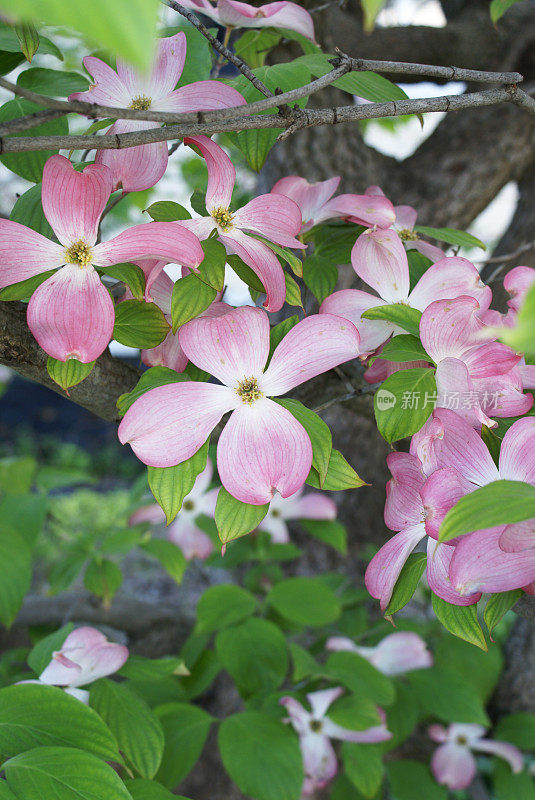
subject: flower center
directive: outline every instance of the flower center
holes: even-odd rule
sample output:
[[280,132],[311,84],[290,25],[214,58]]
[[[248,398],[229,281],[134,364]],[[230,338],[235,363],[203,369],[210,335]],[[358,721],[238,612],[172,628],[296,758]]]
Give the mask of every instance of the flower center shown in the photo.
[[131,102],[130,108],[138,110],[148,110],[150,107],[152,102],[152,98],[142,95],[138,95],[132,99],[132,104]]
[[183,509],[187,511],[190,511],[194,509],[194,505],[193,501],[189,500],[185,500],[183,504]]
[[320,720],[311,720],[309,724],[310,728],[313,732],[321,732],[322,728],[322,721]]
[[76,264],[82,267],[86,267],[92,263],[93,253],[91,248],[82,238],[72,244],[69,248],[66,249],[66,257],[68,263]]
[[398,231],[400,238],[404,241],[412,241],[417,240],[421,237],[413,230],[409,229],[403,229]]
[[256,378],[244,378],[238,385],[236,391],[238,395],[244,403],[251,405],[257,400],[264,396],[260,390]]
[[219,207],[213,210],[211,215],[216,222],[223,231],[229,230],[233,227],[232,223],[233,217],[228,208]]
[[468,740],[467,739],[465,736],[461,735],[456,737],[456,744],[461,745],[466,745]]
[[279,518],[281,517],[281,513],[280,510],[276,509],[273,509],[275,510],[271,511],[271,516],[274,518]]

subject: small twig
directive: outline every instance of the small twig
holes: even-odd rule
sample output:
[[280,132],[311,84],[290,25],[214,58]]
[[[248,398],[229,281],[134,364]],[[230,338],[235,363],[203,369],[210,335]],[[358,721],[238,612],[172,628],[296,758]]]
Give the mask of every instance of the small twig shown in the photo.
[[30,129],[50,120],[65,116],[68,112],[63,110],[45,109],[46,110],[35,112],[23,117],[13,119],[0,124],[0,136],[8,135]]
[[415,75],[455,81],[486,83],[517,84],[523,81],[523,76],[518,73],[502,73],[467,69],[455,67],[447,67],[406,62],[394,62],[353,58],[342,52],[339,48],[335,48],[338,57],[330,62],[335,65],[346,62],[350,63],[352,71],[371,71],[383,73],[406,75]]
[[182,6],[174,0],[161,0],[168,6],[187,19],[209,42],[214,49],[222,56],[231,63],[266,97],[270,97],[274,95],[254,74],[244,61],[226,47],[215,37],[208,30],[200,21],[194,13]]
[[181,142],[180,141],[176,141],[168,150],[168,158],[172,156],[177,150],[180,146]]

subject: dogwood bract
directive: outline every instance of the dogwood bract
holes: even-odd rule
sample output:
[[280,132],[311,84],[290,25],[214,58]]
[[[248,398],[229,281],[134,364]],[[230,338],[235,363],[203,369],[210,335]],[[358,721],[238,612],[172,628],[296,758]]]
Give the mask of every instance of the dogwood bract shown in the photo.
[[283,177],[276,182],[271,191],[272,193],[284,195],[295,201],[301,210],[303,223],[301,232],[305,232],[314,226],[329,219],[336,218],[346,218],[348,221],[367,226],[389,227],[395,219],[394,209],[391,202],[385,197],[375,197],[368,195],[344,194],[332,197],[342,179],[338,177],[310,184],[306,179],[296,176]]
[[346,637],[330,637],[325,644],[328,651],[346,651],[353,652],[363,657],[382,673],[390,676],[399,675],[411,670],[427,668],[433,666],[433,659],[423,639],[415,633],[399,631],[384,637],[375,647],[358,646],[350,639]]
[[289,696],[281,698],[280,702],[290,714],[286,721],[290,723],[298,734],[303,760],[305,779],[302,791],[303,795],[307,796],[327,785],[337,773],[337,759],[330,738],[359,743],[376,743],[389,740],[393,735],[386,728],[384,712],[377,708],[382,723],[365,730],[353,731],[342,727],[328,718],[327,713],[331,704],[343,694],[343,689],[339,687],[306,694],[312,711],[306,710],[300,702]]
[[[246,101],[239,92],[221,82],[209,80],[195,82],[175,89],[183,71],[187,48],[187,41],[184,33],[180,32],[174,36],[159,39],[154,64],[149,75],[140,74],[130,65],[117,59],[116,71],[100,59],[91,55],[83,59],[84,65],[96,82],[86,91],[72,94],[69,99],[120,108],[174,112],[179,113],[242,106]],[[114,189],[122,186],[124,192],[145,190],[155,185],[165,173],[168,161],[168,144],[164,141],[117,150],[97,150],[95,163],[107,165],[112,171]],[[146,130],[157,127],[157,122],[119,119],[107,130],[107,135]]]
[[275,350],[269,366],[265,369],[269,351],[270,329],[267,313],[258,308],[242,307],[215,318],[199,318],[185,324],[179,332],[180,344],[189,360],[221,381],[223,385],[189,381],[164,385],[150,390],[133,403],[119,426],[119,437],[122,444],[129,443],[142,462],[155,467],[168,467],[185,461],[197,451],[226,412],[233,411],[219,439],[217,451],[218,471],[224,487],[235,497],[244,502],[260,505],[269,502],[277,489],[284,498],[293,494],[304,484],[312,463],[312,446],[307,432],[289,411],[269,398],[284,394],[303,382],[356,356],[359,345],[358,333],[351,323],[328,315],[313,315],[298,323],[283,339]]
[[95,360],[106,348],[112,336],[115,318],[113,301],[93,266],[105,267],[142,258],[158,257],[194,268],[203,260],[204,256],[199,240],[192,233],[167,222],[155,222],[134,226],[107,242],[96,244],[100,219],[112,189],[112,175],[108,167],[101,165],[89,165],[81,172],[76,171],[68,159],[60,155],[54,155],[47,160],[43,171],[42,200],[44,213],[61,244],[56,244],[30,228],[10,220],[0,220],[0,288],[19,282],[56,268],[61,268],[41,284],[32,294],[27,311],[28,326],[41,347],[52,357],[64,361],[72,357],[85,363]]
[[447,729],[439,725],[433,725],[428,728],[428,734],[433,741],[441,743],[434,753],[431,762],[431,769],[437,782],[446,786],[452,790],[461,790],[467,788],[474,779],[477,769],[476,761],[472,753],[474,751],[501,757],[508,762],[514,774],[523,770],[523,755],[514,745],[500,741],[495,741],[483,738],[486,730],[483,726],[477,724],[459,723],[452,723]]
[[294,31],[313,41],[314,37],[314,31],[312,17],[306,10],[297,4],[286,0],[282,0],[259,6],[255,6],[236,0],[217,0],[216,6],[211,0],[186,0],[181,4],[185,7],[207,16],[224,27],[235,28],[246,28],[275,27]]
[[206,136],[185,137],[184,143],[198,147],[207,163],[208,181],[206,196],[206,207],[210,216],[182,221],[175,224],[193,231],[202,240],[207,239],[215,228],[218,233],[218,239],[225,247],[228,254],[237,254],[258,276],[267,294],[264,306],[269,311],[279,311],[283,304],[286,294],[284,271],[274,252],[263,242],[248,234],[258,234],[279,245],[292,248],[305,248],[303,244],[295,238],[301,230],[301,211],[294,201],[282,195],[264,194],[254,198],[242,208],[235,212],[229,211],[236,177],[234,165],[223,149]]

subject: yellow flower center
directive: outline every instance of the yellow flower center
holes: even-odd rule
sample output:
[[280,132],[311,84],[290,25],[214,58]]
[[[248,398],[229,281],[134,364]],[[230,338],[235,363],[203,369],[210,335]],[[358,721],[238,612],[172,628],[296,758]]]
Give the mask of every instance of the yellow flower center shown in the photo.
[[190,511],[194,509],[194,503],[190,500],[185,500],[183,504],[183,509],[187,511]]
[[310,728],[313,732],[321,732],[322,728],[322,724],[321,720],[311,720],[309,724]]
[[233,216],[228,208],[219,207],[213,210],[211,215],[221,229],[224,231],[231,229],[233,226],[232,224]]
[[152,102],[152,98],[140,95],[133,98],[130,108],[138,110],[148,110],[150,107]]
[[81,267],[86,267],[92,263],[93,255],[92,249],[82,238],[72,244],[70,247],[66,249],[66,255],[67,263],[77,264]]
[[244,403],[251,405],[257,400],[264,396],[260,390],[256,378],[246,378],[238,384],[236,391],[238,395]]
[[398,232],[400,237],[404,241],[412,241],[417,240],[420,238],[417,233],[410,229],[403,229]]

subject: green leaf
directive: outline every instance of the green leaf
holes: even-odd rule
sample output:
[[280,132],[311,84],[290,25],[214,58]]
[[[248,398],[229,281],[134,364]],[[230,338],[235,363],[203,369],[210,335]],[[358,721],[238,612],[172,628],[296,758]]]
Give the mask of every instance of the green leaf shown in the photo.
[[209,439],[192,457],[175,466],[163,468],[148,467],[148,478],[149,486],[155,499],[166,515],[166,525],[170,524],[180,510],[185,497],[190,493],[197,477],[205,469],[207,461]]
[[376,704],[370,698],[364,697],[358,694],[351,694],[340,697],[329,709],[327,716],[331,720],[342,727],[354,731],[361,731],[381,724],[381,718],[378,712]]
[[323,487],[325,482],[329,466],[332,449],[332,438],[330,430],[325,422],[314,412],[309,409],[300,402],[292,399],[277,399],[276,402],[281,405],[289,411],[305,429],[311,441],[313,452],[312,466],[318,473],[321,487]]
[[22,62],[25,60],[23,54],[19,52],[20,53],[5,51],[0,49],[0,75],[4,75],[10,72]]
[[492,0],[490,4],[490,14],[492,22],[496,23],[511,6],[520,1],[521,0]]
[[157,201],[144,210],[149,214],[154,221],[174,221],[191,219],[191,214],[181,205],[172,201]]
[[225,247],[216,239],[210,238],[202,242],[202,248],[205,255],[203,260],[199,266],[199,274],[201,279],[210,287],[218,292],[223,291],[225,279],[226,252]]
[[90,694],[90,705],[104,721],[116,739],[120,750],[142,777],[151,778],[156,774],[162,760],[164,745],[164,735],[160,721],[145,702],[125,685],[106,679],[101,679],[91,685]]
[[[6,495],[0,503],[0,517],[3,527],[20,535],[27,545],[32,547],[41,531],[46,517],[48,501],[47,497],[37,494],[29,494],[25,495]],[[0,556],[0,563],[3,563]]]
[[417,309],[401,303],[374,307],[362,313],[362,317],[366,319],[377,319],[386,320],[391,322],[417,337],[419,337],[419,327],[421,316],[421,312]]
[[289,642],[289,649],[293,665],[292,681],[298,682],[305,678],[313,676],[321,673],[321,667],[309,652],[303,647],[293,642]]
[[509,765],[499,758],[494,758],[494,788],[496,800],[535,800],[535,785],[533,779],[527,770],[517,774],[513,774]]
[[216,298],[217,294],[216,290],[206,284],[199,276],[194,273],[190,274],[176,281],[173,288],[172,299],[172,311],[173,333],[175,333],[179,327],[197,316],[207,309]]
[[[183,24],[173,28],[165,33],[166,36],[174,35],[179,32],[184,33],[187,43],[187,57],[177,87],[185,86],[201,80],[209,79],[212,67],[211,49],[207,44],[205,37],[184,19]],[[213,35],[217,34],[217,28],[210,28]]]
[[214,516],[220,540],[224,544],[249,533],[256,528],[265,516],[269,508],[269,503],[262,505],[253,505],[244,503],[236,499],[222,486],[218,494]]
[[386,441],[390,443],[413,435],[422,427],[434,408],[437,393],[434,370],[422,367],[400,370],[387,378],[376,392],[374,398],[374,409],[378,430]]
[[393,734],[392,738],[383,746],[389,751],[399,747],[414,731],[419,721],[420,711],[411,688],[401,681],[396,684],[396,698],[394,703],[387,708],[386,713],[386,727]]
[[459,606],[448,603],[441,598],[433,594],[432,599],[433,610],[441,623],[454,635],[486,651],[488,648],[484,634],[477,618],[477,604],[466,606]]
[[127,678],[133,681],[156,681],[163,680],[171,676],[183,676],[189,674],[182,658],[170,656],[156,659],[152,658],[147,658],[142,656],[130,655],[127,661],[120,670],[118,674]]
[[433,666],[433,670],[416,670],[407,674],[406,679],[412,689],[423,711],[427,715],[435,716],[445,722],[457,722],[476,723],[489,727],[489,719],[485,711],[481,700],[476,693],[472,685],[467,682],[462,673]]
[[163,728],[165,740],[163,759],[155,780],[170,788],[175,788],[180,781],[190,772],[200,756],[210,729],[212,718],[209,714],[199,707],[185,703],[170,703],[155,709]]
[[233,255],[227,255],[227,262],[242,281],[251,289],[260,293],[265,293],[265,288],[256,274],[239,256]]
[[410,284],[410,291],[412,291],[415,286],[433,262],[428,258],[418,251],[414,249],[407,250],[407,256],[409,268]]
[[322,520],[302,519],[301,523],[304,529],[315,538],[331,546],[339,552],[345,555],[347,551],[347,531],[344,525],[335,520]]
[[117,407],[119,413],[122,417],[138,398],[148,391],[159,386],[165,385],[170,383],[186,381],[188,377],[169,368],[161,366],[156,366],[150,368],[144,372],[133,390],[120,396],[117,401]]
[[[7,495],[16,495],[25,494],[29,492],[34,482],[37,466],[35,459],[29,456],[24,456],[20,457],[11,457],[0,459],[0,490]],[[4,523],[6,521],[0,517]]]
[[133,800],[187,800],[187,799],[172,793],[160,784],[143,778],[125,781],[126,787],[132,799]]
[[6,301],[25,300],[29,299],[35,290],[45,281],[54,274],[54,271],[48,271],[11,285],[6,287],[0,291],[0,301]]
[[377,15],[386,3],[386,0],[361,0],[361,4],[364,15],[364,29],[366,33],[372,33]]
[[259,240],[290,266],[294,274],[299,277],[303,277],[303,262],[288,248],[279,245],[257,234],[249,233],[247,235]]
[[288,272],[284,272],[284,276],[286,285],[286,292],[285,301],[288,305],[303,308],[303,304],[301,296],[301,292],[299,286],[292,276]]
[[395,692],[394,685],[391,679],[380,672],[364,658],[356,653],[345,651],[339,651],[329,654],[325,667],[327,674],[331,676],[334,681],[340,682],[353,692],[369,699],[382,706],[390,706],[395,698]]
[[419,338],[410,334],[395,335],[382,349],[380,357],[384,359],[396,362],[416,361],[420,360],[431,361],[422,344]]
[[385,611],[385,616],[390,616],[403,608],[411,599],[419,583],[427,562],[427,555],[420,553],[411,553],[404,565],[396,582],[391,598]]
[[336,286],[338,279],[338,270],[335,264],[318,254],[315,254],[305,259],[303,263],[303,278],[306,285],[314,295],[320,304],[322,303],[325,298],[332,294]]
[[71,28],[88,37],[100,47],[107,49],[140,68],[148,69],[152,60],[158,13],[158,0],[116,0],[112,5],[104,0],[93,0],[90,7],[82,0],[71,0],[68,4],[58,3],[54,0],[2,0],[2,10],[18,19],[33,20],[49,25]]
[[354,470],[339,451],[332,449],[330,456],[326,477],[322,487],[320,483],[319,474],[313,467],[307,478],[306,483],[316,488],[322,488],[328,491],[337,491],[356,488],[367,485]]
[[496,626],[502,619],[507,612],[513,607],[523,594],[522,589],[505,592],[495,593],[491,594],[487,601],[484,611],[484,620],[492,642],[492,632]]
[[62,388],[68,394],[67,390],[83,381],[92,371],[96,362],[83,363],[72,357],[64,362],[60,361],[49,356],[47,360],[47,371],[52,380]]
[[[535,286],[532,286],[526,296],[524,302],[517,315],[515,326],[512,328],[501,327],[496,333],[502,341],[509,345],[518,352],[523,352],[529,354],[535,353]],[[0,292],[0,300],[3,296]]]
[[51,661],[54,652],[60,650],[66,638],[75,626],[71,623],[68,623],[57,631],[43,638],[33,647],[28,656],[27,663],[38,676]]
[[132,800],[116,771],[107,764],[84,750],[67,747],[38,747],[13,757],[3,765],[6,775],[8,785],[19,798],[37,797],[41,800],[79,800]]
[[[351,72],[336,80],[333,85],[338,88],[349,93],[363,98],[372,102],[383,102],[391,100],[407,99],[407,95],[402,88],[382,76],[372,72]],[[318,77],[328,73],[333,69],[332,65],[329,60],[334,57],[328,54],[319,53],[302,56],[296,59],[297,63],[305,64],[314,76]],[[378,0],[367,0],[373,2]]]
[[[190,198],[190,203],[194,211],[202,217],[206,217],[210,216],[207,211],[206,206],[205,197],[205,193],[199,189],[195,189],[193,193]],[[215,223],[214,226],[215,229]]]
[[488,702],[494,691],[503,669],[503,659],[499,647],[491,647],[488,651],[484,651],[468,642],[455,636],[447,634],[441,636],[434,649],[434,663],[437,667],[462,674],[466,684],[468,684],[485,705]]
[[25,539],[19,534],[8,528],[0,528],[0,621],[5,627],[10,627],[15,618],[30,587],[32,573],[31,568],[31,554]]
[[[48,150],[5,154],[0,156],[0,160],[9,170],[31,182],[37,183],[41,181],[44,165],[49,157],[58,152],[57,150]],[[38,111],[43,111],[42,107],[21,98],[16,98],[4,104],[0,109],[0,123],[26,116]],[[15,137],[34,136],[68,135],[69,131],[67,117],[61,117],[57,119],[47,121],[26,131],[10,134]]]
[[498,723],[494,732],[493,738],[508,742],[524,750],[530,750],[535,749],[535,713],[519,712],[502,717]]
[[320,577],[295,577],[278,582],[269,592],[266,599],[268,604],[287,620],[300,625],[317,627],[331,624],[339,618],[341,613],[341,606],[337,597]]
[[427,765],[407,759],[390,762],[387,766],[387,771],[390,787],[394,800],[412,800],[419,797],[429,800],[448,800],[448,792],[446,788],[438,784],[433,777]]
[[77,699],[65,693],[62,689],[42,684],[21,684],[8,687],[0,690],[0,750],[5,758],[13,756],[36,747],[51,746],[79,747],[100,758],[112,761],[121,761],[115,741],[110,731],[96,712]]
[[345,773],[351,782],[365,798],[373,798],[378,791],[383,779],[384,767],[382,760],[382,749],[380,745],[366,744],[360,744],[349,742],[342,742],[342,757]]
[[304,779],[302,757],[297,737],[283,722],[265,714],[253,711],[248,711],[225,718],[221,725],[218,737],[219,747],[223,764],[227,772],[243,794],[253,797],[257,800],[299,800]]
[[288,667],[288,657],[285,637],[277,626],[264,619],[250,618],[239,625],[220,631],[216,638],[216,652],[219,660],[235,682],[241,694],[247,696],[257,693],[268,693],[278,688],[285,678]]
[[273,29],[265,28],[257,30],[246,30],[234,44],[235,53],[239,56],[253,69],[264,65],[267,56],[272,48],[280,42],[282,35],[279,31]]
[[424,226],[416,226],[415,231],[434,239],[440,241],[453,245],[468,248],[477,247],[486,250],[485,244],[475,236],[466,232],[448,228],[436,228]]
[[102,272],[109,276],[125,283],[130,289],[135,299],[141,301],[144,297],[146,282],[145,276],[142,270],[138,265],[131,263],[121,263],[104,268]]
[[65,97],[73,93],[86,91],[89,87],[89,80],[82,74],[75,72],[66,72],[57,70],[35,67],[21,72],[17,79],[17,85],[42,95],[47,95],[55,97]]
[[180,584],[184,573],[187,567],[187,561],[181,549],[173,542],[163,539],[152,539],[141,545],[142,549],[157,559],[176,583]]
[[446,515],[440,527],[439,542],[446,542],[459,535],[496,526],[511,524],[535,517],[535,487],[519,481],[499,480],[490,483],[461,498],[456,504]]
[[170,330],[169,326],[160,308],[154,303],[147,303],[136,300],[128,300],[117,304],[115,311],[115,322],[113,332],[113,338],[125,346],[144,348],[152,348],[163,342]]
[[232,584],[225,584],[211,587],[204,592],[199,601],[197,608],[197,618],[196,631],[204,633],[211,633],[242,621],[253,614],[257,606],[256,598],[251,593],[240,587]]
[[[11,220],[27,226],[50,239],[55,238],[55,235],[44,214],[41,199],[41,185],[40,183],[33,186],[18,198],[11,212],[10,217]],[[45,279],[54,273],[54,271],[49,271],[45,273]],[[24,283],[35,280],[31,278],[16,285],[20,286]],[[41,278],[43,273],[34,277]]]
[[364,227],[351,224],[330,223],[328,224],[323,224],[312,230],[308,236],[314,240],[314,256],[319,256],[325,261],[336,264],[349,264],[351,261],[351,252],[357,238],[364,231]]
[[21,51],[24,55],[27,61],[31,62],[33,57],[39,48],[40,42],[39,35],[34,25],[26,23],[15,26],[15,31],[20,43]]
[[104,605],[109,607],[114,595],[121,585],[123,580],[122,574],[120,568],[113,562],[107,559],[98,558],[90,561],[84,575],[84,586],[92,593],[103,599]]

